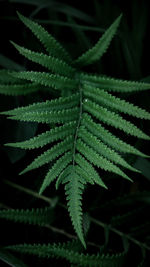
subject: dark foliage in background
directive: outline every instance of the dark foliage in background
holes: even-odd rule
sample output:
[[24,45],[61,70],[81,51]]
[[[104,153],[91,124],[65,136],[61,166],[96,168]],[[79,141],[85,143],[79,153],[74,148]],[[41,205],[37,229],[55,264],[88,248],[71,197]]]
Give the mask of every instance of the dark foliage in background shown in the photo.
[[[36,66],[18,54],[8,40],[12,40],[27,48],[38,51],[43,49],[33,36],[18,19],[16,11],[34,19],[46,28],[55,38],[61,42],[71,55],[75,58],[94,44],[102,33],[107,29],[120,13],[124,14],[116,37],[112,41],[111,46],[101,60],[94,65],[85,68],[85,71],[98,73],[117,78],[150,82],[149,69],[146,64],[149,60],[150,55],[149,50],[149,8],[148,1],[131,1],[127,3],[120,1],[90,1],[82,8],[78,2],[71,5],[69,1],[15,0],[9,1],[0,1],[0,29],[1,33],[0,52],[0,65],[2,69],[21,70],[27,69],[36,71]],[[68,259],[54,258],[45,259],[34,256],[25,256],[15,252],[8,252],[3,248],[9,245],[28,243],[32,244],[37,243],[64,244],[69,241],[76,239],[66,209],[62,186],[57,192],[52,184],[41,197],[37,193],[47,166],[21,176],[17,175],[34,157],[38,155],[38,151],[27,151],[2,146],[3,144],[28,139],[47,130],[47,126],[7,120],[1,116],[0,121],[0,153],[1,157],[0,172],[0,208],[5,209],[36,209],[48,207],[43,216],[47,218],[47,223],[43,225],[39,222],[29,224],[22,224],[1,219],[0,236],[0,252],[1,266],[55,266],[59,265],[70,266]],[[141,170],[143,174],[132,173],[133,184],[114,175],[101,171],[101,177],[107,182],[108,190],[104,190],[96,186],[87,186],[84,192],[83,203],[84,216],[83,221],[86,234],[87,248],[86,252],[78,242],[63,246],[67,256],[68,249],[77,253],[79,267],[81,253],[87,253],[90,255],[100,253],[105,255],[109,254],[108,262],[104,260],[103,266],[141,266],[148,266],[150,249],[150,217],[149,213],[150,203],[150,163],[147,159],[127,154],[126,159],[134,167]],[[47,93],[39,93],[34,95],[14,97],[0,95],[0,111],[12,109],[19,106],[24,106],[36,102],[47,100]],[[149,111],[149,90],[138,93],[127,93],[123,98]],[[149,156],[148,142],[127,136],[125,140]],[[148,121],[140,120],[140,128],[150,136],[150,126]],[[50,98],[55,97],[51,93]]]

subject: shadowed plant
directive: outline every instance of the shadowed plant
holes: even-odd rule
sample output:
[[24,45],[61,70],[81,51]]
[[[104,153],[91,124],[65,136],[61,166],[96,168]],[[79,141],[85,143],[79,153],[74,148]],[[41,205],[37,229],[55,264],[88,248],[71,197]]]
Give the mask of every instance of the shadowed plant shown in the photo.
[[[84,247],[86,247],[82,222],[82,195],[86,184],[97,184],[107,190],[107,186],[105,180],[99,175],[101,169],[105,170],[130,181],[133,180],[125,173],[124,169],[135,172],[139,172],[126,161],[122,155],[124,153],[130,153],[138,156],[149,157],[130,144],[122,140],[119,135],[117,136],[107,128],[108,125],[124,132],[129,135],[149,141],[150,137],[135,125],[126,119],[123,114],[146,120],[150,120],[150,113],[143,109],[118,97],[116,93],[123,93],[141,91],[146,90],[150,88],[150,84],[141,82],[122,80],[85,72],[81,69],[99,60],[107,50],[119,26],[122,16],[121,14],[105,32],[94,46],[74,60],[54,37],[38,24],[18,13],[20,19],[32,32],[39,40],[45,48],[45,53],[34,52],[13,42],[11,42],[21,55],[47,69],[45,72],[35,71],[14,71],[0,70],[0,93],[7,95],[24,95],[43,90],[50,91],[57,90],[58,94],[58,98],[36,103],[23,107],[16,108],[12,110],[0,112],[1,114],[8,115],[9,119],[27,122],[33,122],[49,124],[51,129],[30,139],[21,142],[5,144],[8,146],[26,149],[30,149],[41,148],[48,144],[52,146],[32,161],[20,174],[22,174],[50,163],[50,167],[41,184],[40,195],[54,181],[56,181],[56,190],[60,184],[64,185],[68,209],[75,231]],[[72,263],[76,263],[77,258],[79,266],[96,266],[94,260],[101,256],[88,258],[86,255],[79,255],[71,251],[67,254],[67,245],[62,246],[56,245],[35,245],[33,246],[27,245],[13,247],[14,249],[29,253],[47,256],[47,253],[60,257],[69,257]],[[105,266],[102,261],[111,259],[103,257],[99,259],[101,266]],[[84,262],[91,261],[91,265],[84,265]]]

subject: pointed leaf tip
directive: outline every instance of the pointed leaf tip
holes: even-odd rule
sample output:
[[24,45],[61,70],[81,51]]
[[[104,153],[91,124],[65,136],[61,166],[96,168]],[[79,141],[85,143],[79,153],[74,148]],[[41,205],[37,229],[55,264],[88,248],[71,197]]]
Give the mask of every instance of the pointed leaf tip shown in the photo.
[[70,56],[67,51],[63,48],[59,42],[39,24],[33,20],[20,14],[18,11],[17,14],[20,20],[24,23],[26,27],[32,31],[32,32],[41,43],[42,43],[49,55],[53,55],[55,57],[63,60],[66,62],[71,63],[72,61],[71,57]]
[[104,187],[102,188],[108,189],[108,187],[104,184],[100,186]]
[[13,143],[5,143],[7,144],[2,144],[5,146],[13,146]]
[[18,46],[14,41],[10,40],[9,41],[13,46],[14,47],[17,49]]
[[28,169],[26,167],[24,170],[19,173],[19,175],[22,175],[26,173],[27,171],[28,173]]
[[18,11],[16,11],[17,15],[21,21],[21,18],[24,16]]
[[120,15],[110,26],[99,39],[97,43],[91,48],[89,49],[75,60],[75,65],[84,66],[91,64],[98,60],[100,60],[103,55],[107,50],[113,38],[116,33],[120,23],[121,17],[122,19],[122,14],[120,14]]

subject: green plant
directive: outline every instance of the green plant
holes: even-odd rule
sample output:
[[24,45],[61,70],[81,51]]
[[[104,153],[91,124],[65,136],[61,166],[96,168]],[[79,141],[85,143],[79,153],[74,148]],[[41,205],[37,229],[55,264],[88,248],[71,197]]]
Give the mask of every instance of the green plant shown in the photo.
[[[123,131],[127,134],[147,140],[150,140],[149,136],[125,118],[118,113],[124,113],[140,119],[150,120],[150,113],[118,97],[112,93],[123,93],[147,90],[150,88],[149,83],[119,80],[96,74],[85,73],[81,68],[94,63],[101,58],[106,51],[119,26],[122,15],[118,17],[92,48],[74,60],[70,56],[62,46],[48,33],[38,24],[30,20],[22,15],[18,14],[21,20],[33,33],[42,43],[47,53],[34,52],[12,42],[12,43],[22,56],[48,69],[52,74],[48,72],[22,71],[10,71],[2,70],[0,73],[0,92],[7,95],[23,95],[32,93],[40,90],[50,92],[48,91],[57,90],[57,97],[54,99],[36,103],[25,107],[20,107],[12,110],[1,112],[1,114],[8,115],[10,119],[28,122],[34,122],[50,124],[51,129],[35,137],[25,141],[5,144],[9,146],[25,149],[33,149],[42,147],[51,143],[51,147],[39,156],[20,173],[23,174],[29,171],[49,163],[50,167],[42,183],[40,190],[40,194],[56,179],[56,190],[60,185],[64,183],[68,209],[75,231],[84,247],[86,246],[82,222],[82,193],[87,183],[93,184],[97,184],[107,189],[106,183],[99,175],[98,168],[111,172],[124,178],[132,182],[132,180],[120,167],[136,172],[139,172],[126,161],[121,155],[121,153],[130,153],[138,156],[149,157],[133,146],[127,143],[120,138],[114,135],[113,130],[107,129],[107,125]],[[22,250],[22,252],[33,253],[46,257],[48,255],[64,257],[68,259],[71,263],[83,266],[95,266],[98,259],[102,267],[108,265],[109,257],[99,256],[86,256],[70,250],[70,255],[67,251],[69,244],[63,245],[34,246],[26,245],[13,247],[16,249]],[[20,213],[16,211],[11,218],[12,211],[2,212],[0,216],[15,220],[19,220]],[[25,210],[21,221],[26,222]],[[114,266],[121,266],[120,262],[115,261]],[[119,259],[125,256],[125,251],[123,254],[119,254]],[[104,260],[104,265],[100,259]],[[114,259],[118,258],[115,254]],[[36,218],[35,213],[33,218]]]
[[[127,254],[128,250],[128,244],[123,244],[123,252],[108,255],[110,254],[104,252],[104,247],[101,247],[101,253],[97,253],[97,255],[91,255],[87,253],[85,254],[83,253],[83,249],[78,241],[73,240],[73,241],[65,243],[53,244],[25,244],[21,245],[9,246],[2,250],[0,253],[6,253],[7,250],[16,251],[27,254],[36,255],[43,258],[48,258],[52,257],[65,259],[71,263],[80,266],[108,266],[111,262],[111,266],[122,266]],[[50,222],[50,214],[53,210],[50,208],[43,209],[21,210],[4,210],[0,211],[0,218],[3,218],[17,222],[21,222],[27,224],[40,225],[38,226],[46,227]],[[17,263],[17,259],[14,263]]]

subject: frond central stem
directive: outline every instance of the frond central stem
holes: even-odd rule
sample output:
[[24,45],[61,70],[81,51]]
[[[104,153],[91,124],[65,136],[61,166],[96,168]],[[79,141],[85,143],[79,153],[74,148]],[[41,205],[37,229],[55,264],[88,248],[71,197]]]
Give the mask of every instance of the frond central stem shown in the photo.
[[82,101],[83,99],[81,86],[79,86],[80,99],[80,103],[78,104],[80,104],[79,109],[79,118],[77,124],[75,135],[73,146],[73,168],[75,165],[75,159],[76,145],[77,140],[78,136],[78,133],[79,129],[82,116],[83,107],[82,109],[83,102]]

